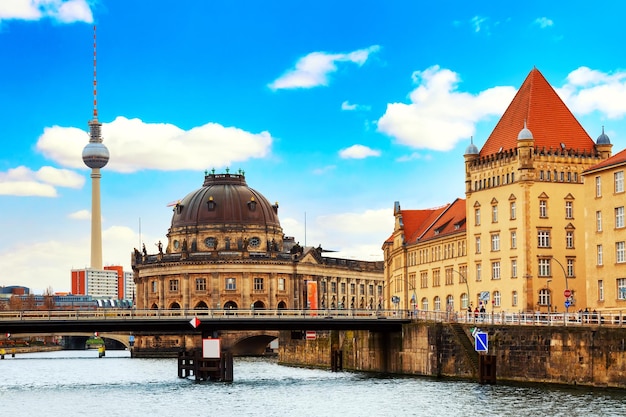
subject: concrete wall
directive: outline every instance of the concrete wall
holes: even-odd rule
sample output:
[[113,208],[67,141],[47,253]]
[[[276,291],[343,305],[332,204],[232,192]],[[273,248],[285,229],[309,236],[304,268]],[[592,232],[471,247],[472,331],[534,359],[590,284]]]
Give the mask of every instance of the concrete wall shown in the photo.
[[[331,350],[336,349],[342,350],[343,370],[350,370],[439,377],[477,378],[477,355],[474,349],[469,325],[433,323],[424,322],[405,326],[401,333],[371,333],[367,331],[317,332],[316,340],[305,340],[290,332],[281,332],[279,354],[279,361],[284,364],[330,368]],[[497,380],[502,381],[516,381],[626,388],[626,329],[603,327],[521,326],[481,326],[481,330],[489,333],[489,353],[497,357]]]

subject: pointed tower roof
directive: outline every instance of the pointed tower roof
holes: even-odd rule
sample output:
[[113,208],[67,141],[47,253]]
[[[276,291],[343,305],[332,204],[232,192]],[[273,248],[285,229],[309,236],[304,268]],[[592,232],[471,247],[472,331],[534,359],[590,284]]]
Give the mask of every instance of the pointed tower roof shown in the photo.
[[496,153],[502,150],[516,149],[519,132],[526,127],[532,134],[535,147],[559,149],[564,144],[566,149],[590,152],[596,147],[594,142],[537,68],[533,68],[480,151],[481,157]]

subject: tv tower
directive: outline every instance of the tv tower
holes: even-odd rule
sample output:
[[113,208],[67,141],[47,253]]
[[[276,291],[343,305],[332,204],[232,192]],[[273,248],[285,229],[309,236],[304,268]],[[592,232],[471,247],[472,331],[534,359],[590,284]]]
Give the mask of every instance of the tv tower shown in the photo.
[[97,99],[96,52],[96,26],[94,26],[93,69],[93,119],[88,122],[90,139],[88,143],[83,150],[82,155],[83,160],[87,167],[91,168],[92,192],[91,231],[91,269],[102,270],[103,266],[102,257],[102,235],[101,214],[100,191],[100,181],[101,175],[99,170],[108,164],[109,156],[109,152],[106,146],[102,142],[101,131],[102,123],[98,122]]

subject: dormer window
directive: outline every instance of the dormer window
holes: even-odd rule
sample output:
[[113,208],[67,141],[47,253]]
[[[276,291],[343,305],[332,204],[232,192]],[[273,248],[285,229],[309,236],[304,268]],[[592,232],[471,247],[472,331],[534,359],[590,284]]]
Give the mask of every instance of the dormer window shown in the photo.
[[208,210],[210,211],[214,211],[216,207],[216,204],[214,200],[213,201],[213,196],[210,196],[208,202],[207,201]]
[[247,204],[250,211],[255,211],[257,203],[254,197],[251,197],[250,201]]

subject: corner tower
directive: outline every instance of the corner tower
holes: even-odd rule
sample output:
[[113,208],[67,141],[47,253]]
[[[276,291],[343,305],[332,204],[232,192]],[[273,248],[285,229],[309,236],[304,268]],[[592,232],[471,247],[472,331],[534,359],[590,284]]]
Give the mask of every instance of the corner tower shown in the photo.
[[83,150],[82,155],[83,160],[86,166],[91,168],[92,192],[91,231],[91,269],[102,270],[103,265],[102,258],[102,243],[100,189],[100,181],[101,175],[99,170],[108,164],[109,156],[109,152],[106,146],[102,142],[101,129],[102,125],[98,119],[97,103],[96,50],[96,28],[94,25],[93,70],[93,119],[88,122],[89,130],[89,142]]
[[[468,265],[470,287],[475,289],[472,299],[476,304],[486,302],[493,311],[537,311],[577,309],[586,304],[586,297],[584,273],[585,245],[584,224],[585,194],[582,175],[584,171],[610,156],[610,146],[602,136],[596,144],[539,71],[535,67],[528,75],[480,151],[473,148],[465,153],[466,178],[468,255],[474,265]],[[486,300],[477,298],[481,293],[490,295]],[[565,299],[564,294],[567,288],[573,295]]]

